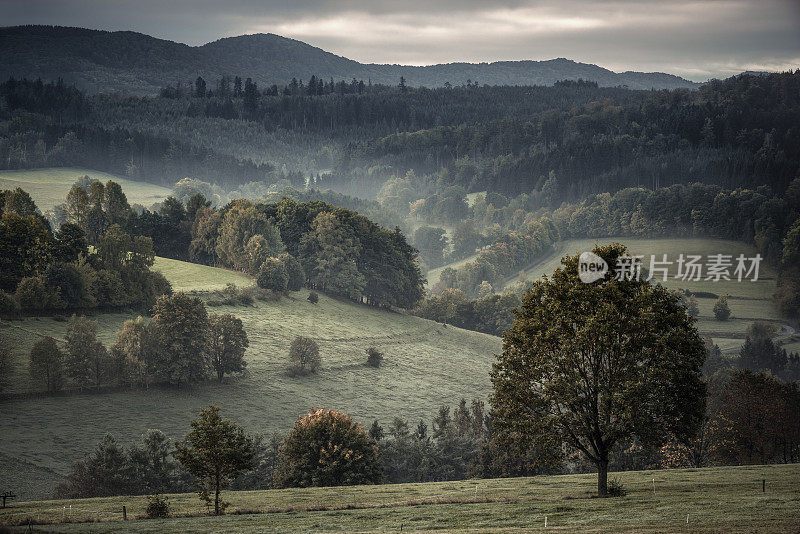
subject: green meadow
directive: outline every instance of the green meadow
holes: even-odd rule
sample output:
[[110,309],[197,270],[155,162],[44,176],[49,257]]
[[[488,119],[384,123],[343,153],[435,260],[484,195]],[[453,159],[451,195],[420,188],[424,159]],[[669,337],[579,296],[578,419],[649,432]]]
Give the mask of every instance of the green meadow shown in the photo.
[[[165,519],[145,519],[146,497],[122,497],[18,503],[0,512],[0,522],[26,529],[29,518],[34,532],[173,533],[196,532],[212,533],[317,532],[567,532],[712,532],[796,532],[800,524],[800,464],[647,471],[613,473],[610,478],[619,480],[629,493],[623,497],[599,499],[592,497],[597,475],[588,474],[431,483],[292,489],[224,493],[224,498],[231,503],[227,516],[209,517],[195,494],[169,495],[173,517]],[[122,521],[122,506],[126,507],[128,521]]]
[[139,204],[145,207],[149,207],[155,203],[160,202],[171,194],[171,190],[165,187],[143,182],[129,180],[122,177],[94,170],[75,168],[62,168],[58,167],[27,170],[6,170],[0,171],[0,189],[13,189],[17,187],[21,187],[30,194],[39,209],[44,212],[63,202],[75,181],[85,176],[105,182],[111,180],[117,182],[122,188],[130,204]]

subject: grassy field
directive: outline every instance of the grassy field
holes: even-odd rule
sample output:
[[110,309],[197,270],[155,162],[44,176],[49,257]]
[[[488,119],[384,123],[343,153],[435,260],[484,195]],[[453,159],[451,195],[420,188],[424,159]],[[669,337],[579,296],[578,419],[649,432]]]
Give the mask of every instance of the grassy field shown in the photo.
[[451,268],[456,269],[465,264],[475,260],[479,255],[475,254],[462,260],[444,265],[444,266],[429,270],[425,275],[426,281],[427,281],[426,286],[429,289],[436,285],[439,281],[442,271],[446,268]]
[[204,292],[224,289],[230,283],[242,288],[254,285],[253,279],[245,274],[224,269],[189,263],[166,258],[157,257],[153,269],[161,272],[170,281],[174,291],[197,291]]
[[[440,404],[454,405],[462,398],[485,398],[490,389],[489,374],[494,354],[501,350],[500,338],[444,326],[416,317],[393,313],[322,296],[317,306],[306,301],[307,291],[302,291],[276,302],[257,301],[252,307],[209,307],[212,313],[231,313],[241,318],[250,340],[245,376],[185,389],[153,388],[149,390],[67,394],[56,396],[16,396],[0,402],[0,433],[4,453],[20,462],[0,461],[0,481],[19,481],[14,490],[27,498],[48,498],[59,475],[66,473],[71,463],[90,451],[107,431],[126,444],[137,440],[149,428],[159,428],[172,438],[182,438],[189,430],[188,424],[201,408],[213,403],[221,406],[225,415],[239,421],[251,432],[268,433],[288,430],[299,415],[315,407],[340,408],[367,425],[376,417],[386,424],[398,414],[411,421],[431,420]],[[40,334],[63,338],[67,322],[52,318],[31,318],[3,323],[3,334],[8,336],[14,349],[12,372],[13,394],[42,389],[27,376],[27,354]],[[236,274],[217,269],[158,261],[175,288],[208,289]],[[319,344],[324,366],[316,376],[294,377],[287,375],[289,345],[296,335],[312,336]],[[100,339],[109,344],[125,320],[135,314],[106,314],[98,315]],[[372,345],[385,352],[385,363],[378,369],[365,366],[365,349]],[[41,470],[51,473],[49,485],[39,482],[46,478]]]
[[[627,472],[610,474],[627,488],[628,496],[608,499],[592,498],[597,476],[590,474],[418,484],[232,492],[223,495],[231,504],[228,516],[208,517],[195,494],[170,495],[174,518],[143,520],[146,501],[143,496],[19,503],[0,511],[0,523],[27,525],[27,517],[34,522],[51,523],[38,528],[48,532],[164,533],[203,532],[207,533],[306,532],[523,532],[554,530],[562,532],[796,532],[800,524],[800,464],[788,465]],[[122,522],[122,505],[126,505],[129,521]],[[767,482],[762,493],[762,479]]]
[[[700,314],[697,326],[702,334],[711,336],[723,351],[737,352],[742,343],[747,329],[755,320],[764,320],[779,323],[781,318],[771,298],[775,288],[775,273],[763,263],[760,267],[759,280],[755,282],[747,280],[740,282],[735,280],[715,282],[708,281],[686,282],[672,279],[677,271],[677,265],[671,266],[668,280],[662,284],[669,288],[711,293],[729,296],[729,304],[732,314],[731,321],[717,321],[713,315],[714,298],[698,298]],[[523,278],[531,280],[550,274],[561,265],[560,260],[565,254],[574,254],[590,250],[597,244],[620,242],[626,245],[633,255],[644,255],[645,268],[649,263],[651,254],[658,259],[665,253],[668,261],[676,261],[680,254],[708,255],[720,253],[736,256],[741,253],[748,257],[756,255],[756,248],[740,242],[712,239],[640,239],[617,237],[599,239],[573,239],[560,243],[558,252],[546,260],[525,269]],[[508,285],[516,283],[521,278],[516,276]]]
[[20,187],[29,193],[40,210],[44,212],[63,202],[74,182],[85,175],[105,182],[111,180],[120,184],[130,204],[139,204],[145,207],[149,207],[153,204],[162,200],[171,194],[171,189],[147,183],[134,181],[113,175],[88,169],[70,168],[43,168],[31,170],[8,170],[0,171],[0,189],[11,189]]

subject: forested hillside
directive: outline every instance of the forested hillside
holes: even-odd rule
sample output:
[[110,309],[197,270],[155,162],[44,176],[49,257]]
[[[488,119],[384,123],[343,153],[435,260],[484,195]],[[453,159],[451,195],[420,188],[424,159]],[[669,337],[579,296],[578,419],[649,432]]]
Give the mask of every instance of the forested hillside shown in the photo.
[[21,26],[0,29],[0,54],[3,58],[0,77],[41,77],[47,80],[65,79],[92,93],[121,91],[140,95],[155,94],[164,84],[178,81],[191,82],[198,76],[217,78],[225,74],[246,73],[261,85],[281,83],[295,76],[306,79],[314,74],[339,80],[358,78],[384,84],[394,84],[403,76],[409,85],[435,87],[447,84],[465,84],[469,79],[492,85],[551,85],[558,80],[583,78],[598,82],[601,86],[626,86],[634,89],[695,88],[697,84],[670,74],[632,72],[616,73],[604,68],[560,58],[547,61],[510,61],[478,64],[456,63],[420,67],[397,65],[364,64],[333,54],[299,41],[272,34],[246,35],[222,39],[197,47],[160,39],[133,32],[111,32],[56,26]]
[[311,177],[314,187],[373,197],[388,178],[403,178],[409,169],[424,178],[426,195],[456,184],[468,192],[489,190],[511,196],[523,193],[538,196],[543,204],[554,205],[563,200],[578,200],[591,193],[612,192],[631,186],[655,187],[698,181],[732,188],[763,184],[781,192],[797,174],[799,158],[800,73],[788,73],[765,76],[743,76],[705,85],[700,91],[647,92],[598,87],[588,82],[560,83],[553,87],[460,87],[431,89],[336,82],[312,75],[306,83],[293,79],[266,88],[242,78],[198,79],[189,87],[166,87],[157,98],[90,97],[66,85],[11,80],[0,87],[3,99],[0,153],[5,169],[60,165],[83,166],[169,186],[187,175],[232,189],[248,182],[274,183],[282,179],[301,189]]

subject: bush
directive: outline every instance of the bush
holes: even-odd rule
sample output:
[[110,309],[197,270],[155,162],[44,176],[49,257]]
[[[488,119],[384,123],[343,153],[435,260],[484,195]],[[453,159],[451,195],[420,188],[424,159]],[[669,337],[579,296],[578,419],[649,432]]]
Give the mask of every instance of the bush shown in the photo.
[[607,495],[610,497],[622,497],[627,495],[627,491],[620,481],[619,479],[615,478],[608,482],[607,491]]
[[0,291],[0,316],[5,317],[11,317],[16,316],[19,312],[20,308],[19,304],[14,296],[3,291]]
[[170,505],[168,500],[166,497],[158,495],[148,496],[148,503],[146,509],[146,514],[148,518],[165,518],[170,516]]
[[307,299],[309,302],[313,304],[317,304],[319,300],[319,296],[318,293],[311,291],[313,292],[310,292]]
[[724,321],[728,320],[731,316],[731,311],[728,304],[728,298],[725,296],[720,296],[715,303],[713,308],[713,312],[716,319],[720,321]]
[[293,256],[287,253],[285,253],[278,256],[278,259],[282,261],[286,269],[288,277],[288,282],[287,286],[290,291],[297,291],[301,289],[305,283],[306,279],[305,271],[298,260]]
[[228,283],[223,290],[215,292],[215,296],[220,298],[210,299],[207,303],[208,306],[249,306],[253,304],[255,299],[255,288],[245,288],[241,289],[232,283]]
[[307,374],[316,372],[321,363],[318,346],[316,342],[309,338],[297,336],[290,346],[289,356],[292,363],[291,372],[298,374]]
[[278,292],[283,292],[287,290],[289,277],[286,267],[282,261],[276,258],[267,258],[261,265],[257,279],[257,283],[260,288],[267,289]]
[[365,352],[368,356],[367,361],[367,365],[375,368],[379,367],[382,362],[383,358],[383,353],[374,347],[368,347]]

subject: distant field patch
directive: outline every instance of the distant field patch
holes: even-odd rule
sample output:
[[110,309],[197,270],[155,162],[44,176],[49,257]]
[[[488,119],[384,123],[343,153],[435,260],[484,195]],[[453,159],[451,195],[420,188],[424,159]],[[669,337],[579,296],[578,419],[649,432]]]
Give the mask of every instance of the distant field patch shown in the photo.
[[44,212],[63,202],[75,181],[86,175],[104,182],[112,180],[120,184],[130,204],[139,204],[147,208],[153,204],[161,201],[171,194],[171,190],[165,187],[138,181],[134,181],[106,173],[87,169],[73,168],[44,168],[29,170],[8,170],[0,171],[0,189],[12,189],[19,187],[29,193],[41,211]]
[[190,263],[161,257],[157,257],[153,269],[161,272],[170,282],[174,291],[214,291],[224,289],[227,284],[232,283],[241,288],[254,285],[253,279],[245,274],[225,269]]

